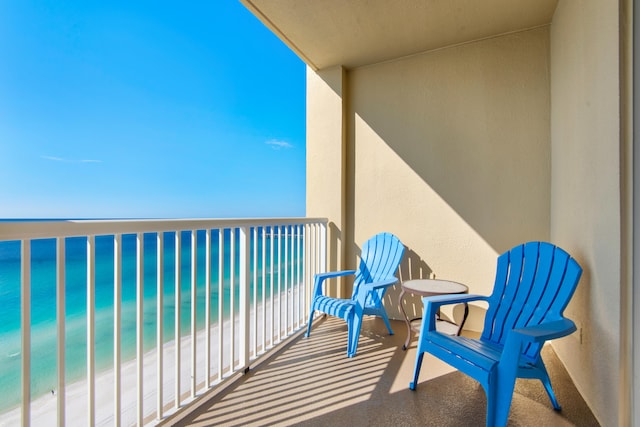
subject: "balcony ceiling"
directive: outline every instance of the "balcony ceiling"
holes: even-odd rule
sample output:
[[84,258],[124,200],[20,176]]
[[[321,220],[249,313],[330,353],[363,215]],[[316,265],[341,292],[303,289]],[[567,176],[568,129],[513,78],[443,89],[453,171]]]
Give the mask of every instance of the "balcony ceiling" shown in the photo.
[[291,0],[241,0],[243,4],[277,35],[313,69],[319,70],[337,65],[353,68],[385,61],[435,49],[544,25],[550,24],[558,0]]

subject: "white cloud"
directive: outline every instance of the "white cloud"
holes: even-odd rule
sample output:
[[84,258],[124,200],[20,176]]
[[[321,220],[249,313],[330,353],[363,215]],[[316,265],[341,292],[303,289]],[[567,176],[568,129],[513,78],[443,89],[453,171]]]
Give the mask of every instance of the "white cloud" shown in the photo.
[[59,157],[42,155],[41,158],[47,160],[60,162],[71,163],[99,163],[103,162],[101,160],[89,159],[76,160],[74,159],[67,159]]
[[49,156],[40,156],[44,159],[54,161],[65,161],[65,159],[57,157]]
[[266,141],[266,144],[270,146],[273,150],[288,149],[293,148],[293,145],[285,141],[277,140],[268,140],[270,141]]

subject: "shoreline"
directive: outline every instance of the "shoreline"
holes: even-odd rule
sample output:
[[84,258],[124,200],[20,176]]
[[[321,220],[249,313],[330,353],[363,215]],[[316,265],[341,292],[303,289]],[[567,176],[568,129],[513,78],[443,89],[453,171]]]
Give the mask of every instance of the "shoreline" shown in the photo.
[[[114,425],[114,367],[95,373],[95,426]],[[121,425],[135,425],[137,420],[137,358],[121,362]],[[68,384],[65,388],[65,426],[87,426],[88,409],[87,392],[87,378]],[[157,409],[157,362],[157,351],[155,348],[143,354],[143,418],[155,417]],[[163,344],[163,396],[164,418],[176,411],[173,407],[175,397],[175,339]],[[33,398],[31,402],[31,425],[46,426],[57,426],[57,404],[58,392],[54,394],[47,394]],[[180,380],[180,395],[185,396],[181,402],[181,407],[191,401],[191,350],[192,338],[190,332],[180,338],[181,353]],[[204,357],[205,329],[196,331],[196,396],[209,390],[204,389],[205,373]],[[211,339],[211,357],[210,376],[212,385],[216,384],[218,372],[218,323],[210,327]],[[21,407],[16,407],[0,414],[0,427],[21,425]],[[228,349],[230,323],[225,321],[223,337],[225,342],[224,349]],[[228,352],[223,352],[223,372],[228,371],[229,357]],[[238,328],[239,321],[236,317],[234,328],[236,329],[234,348],[238,348],[239,339]],[[261,332],[259,327],[257,341],[260,348]],[[153,420],[147,425],[154,425],[162,420]],[[257,309],[259,318],[262,314],[262,306]],[[275,320],[279,322],[277,310],[274,314]],[[253,330],[251,330],[249,340],[253,341]],[[250,317],[255,316],[252,309]]]
[[[152,349],[143,354],[143,420],[153,419],[144,425],[156,425],[167,417],[175,412],[174,404],[175,396],[175,339],[163,343],[162,350],[163,394],[162,398],[163,414],[162,420],[156,419],[157,405],[157,362],[157,348]],[[120,377],[120,425],[135,425],[137,421],[137,358],[121,362]],[[114,366],[95,374],[95,426],[112,426],[114,422]],[[87,380],[85,379],[65,385],[65,426],[85,427],[88,423]],[[44,426],[57,426],[57,394],[47,394],[31,399],[31,425]],[[180,382],[181,408],[191,401],[191,333],[180,337]],[[205,374],[204,351],[206,329],[196,330],[196,398],[212,389],[204,389]],[[219,324],[213,323],[210,328],[211,339],[210,384],[214,387],[218,382],[218,352],[213,350],[217,348]],[[231,375],[228,350],[230,342],[230,323],[228,319],[224,323],[222,352],[223,364],[223,383],[226,376]],[[21,424],[21,407],[0,413],[0,427],[12,427]],[[286,290],[274,298],[273,323],[278,326],[287,309],[285,303],[276,308],[279,299],[285,296]],[[270,302],[265,306],[261,303],[249,312],[250,324],[262,318],[264,308],[270,318]],[[256,354],[261,347],[262,327],[255,330],[249,326],[249,342],[252,343],[256,334]],[[235,329],[234,350],[238,352],[240,337],[238,333],[240,320],[237,313],[233,324]],[[273,333],[274,326],[268,318],[265,327],[269,335]],[[299,286],[290,289],[295,296],[298,292]],[[270,348],[278,343],[269,342]]]

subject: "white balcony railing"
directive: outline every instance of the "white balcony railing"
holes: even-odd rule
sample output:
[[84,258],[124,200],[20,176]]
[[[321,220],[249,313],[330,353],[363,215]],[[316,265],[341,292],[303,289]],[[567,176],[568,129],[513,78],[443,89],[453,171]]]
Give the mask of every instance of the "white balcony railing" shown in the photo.
[[106,425],[155,424],[237,372],[246,371],[252,361],[306,325],[312,274],[324,271],[326,260],[326,219],[285,219],[255,220],[192,220],[30,221],[0,222],[0,323],[0,366],[4,366],[0,382],[0,391],[5,396],[0,423],[31,425]]

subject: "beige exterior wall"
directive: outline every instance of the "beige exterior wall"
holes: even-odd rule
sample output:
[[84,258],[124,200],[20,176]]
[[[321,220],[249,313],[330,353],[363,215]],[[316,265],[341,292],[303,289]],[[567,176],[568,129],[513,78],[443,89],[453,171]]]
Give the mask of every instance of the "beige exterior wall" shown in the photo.
[[[345,262],[348,267],[354,266],[359,244],[380,230],[397,234],[409,250],[401,271],[402,279],[434,276],[466,283],[473,293],[489,294],[492,288],[497,255],[523,241],[549,239],[550,184],[549,87],[549,27],[533,30],[435,51],[391,62],[349,70],[346,77],[346,118],[342,125],[346,129],[345,152],[345,212],[341,234],[345,239]],[[314,200],[315,208],[307,214],[325,216],[338,223],[333,205],[321,206],[333,179],[309,179],[308,200]],[[332,134],[313,135],[313,120],[326,121],[309,111],[307,150],[338,153],[335,138],[338,129],[324,129]],[[393,289],[386,300],[389,316],[399,318],[397,299],[399,290]],[[308,93],[308,106],[322,102],[322,92],[316,94],[311,87]],[[414,300],[410,307],[418,313],[422,304]],[[469,326],[479,329],[480,325],[473,317]],[[310,78],[316,83],[322,72]],[[319,168],[309,162],[308,168]]]
[[[345,114],[344,104],[346,100],[344,94],[345,70],[340,66],[316,73],[307,68],[307,132],[306,167],[307,181],[306,216],[313,217],[317,215],[329,218],[330,222],[327,235],[328,241],[328,255],[327,265],[329,272],[344,269],[344,239],[342,235],[344,229],[345,197]],[[336,282],[332,280],[329,291],[334,295],[343,295]]]
[[560,0],[554,16],[551,31],[551,136],[552,144],[551,239],[569,250],[583,266],[584,274],[576,293],[566,312],[582,329],[582,343],[579,335],[554,342],[554,347],[570,373],[576,385],[600,422],[606,426],[618,425],[620,322],[620,286],[621,282],[620,243],[620,161],[618,10],[616,1],[591,0],[579,2]]

